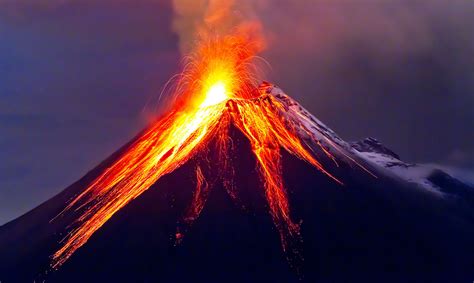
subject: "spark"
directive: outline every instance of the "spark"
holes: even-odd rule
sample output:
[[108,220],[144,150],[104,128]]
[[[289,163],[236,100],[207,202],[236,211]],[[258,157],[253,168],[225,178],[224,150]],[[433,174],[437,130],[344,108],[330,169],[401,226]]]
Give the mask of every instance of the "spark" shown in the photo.
[[[163,176],[172,172],[192,158],[214,138],[218,141],[221,167],[230,171],[229,176],[234,174],[226,155],[232,146],[227,129],[233,124],[239,129],[250,142],[273,220],[279,231],[283,250],[287,252],[289,242],[300,240],[300,227],[291,218],[289,202],[282,178],[282,165],[280,152],[282,148],[310,164],[336,182],[343,183],[326,170],[299,138],[296,128],[302,126],[292,123],[286,118],[284,105],[273,97],[264,93],[257,88],[255,82],[255,69],[251,62],[259,48],[254,42],[241,35],[233,35],[208,40],[201,43],[196,52],[190,56],[176,88],[176,103],[163,117],[154,123],[135,140],[110,167],[106,169],[66,206],[62,213],[73,210],[81,214],[73,224],[73,228],[63,240],[62,245],[52,256],[52,268],[57,269],[118,211],[149,188]],[[196,167],[197,183],[191,206],[186,213],[185,222],[189,225],[198,217],[205,203],[210,189],[201,167]],[[222,180],[227,191],[235,198],[234,190],[229,179]]]

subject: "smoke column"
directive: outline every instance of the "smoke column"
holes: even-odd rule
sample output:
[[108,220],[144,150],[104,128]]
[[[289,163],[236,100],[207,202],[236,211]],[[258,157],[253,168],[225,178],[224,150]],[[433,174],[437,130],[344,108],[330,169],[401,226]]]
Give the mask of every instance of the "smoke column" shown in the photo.
[[256,8],[263,6],[265,1],[260,0],[256,1],[244,0],[173,0],[175,15],[173,22],[173,28],[179,38],[179,43],[181,54],[188,54],[194,45],[196,40],[209,37],[210,35],[219,36],[240,32],[244,32],[254,38],[259,40],[263,44],[264,40],[262,31],[262,26],[259,20],[256,12]]

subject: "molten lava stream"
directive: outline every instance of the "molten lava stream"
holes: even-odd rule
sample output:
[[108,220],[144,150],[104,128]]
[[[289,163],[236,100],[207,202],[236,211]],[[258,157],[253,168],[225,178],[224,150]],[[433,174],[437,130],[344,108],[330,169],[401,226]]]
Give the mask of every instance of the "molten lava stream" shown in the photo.
[[[255,51],[249,42],[239,37],[225,37],[218,40],[208,42],[201,47],[193,60],[186,68],[178,89],[184,90],[175,107],[146,131],[108,168],[103,172],[80,194],[68,204],[63,213],[71,209],[79,210],[80,216],[74,224],[75,228],[64,238],[62,247],[53,255],[52,268],[58,268],[79,248],[86,243],[95,232],[118,211],[153,185],[164,175],[174,171],[194,156],[215,137],[217,141],[220,167],[227,171],[220,175],[225,188],[232,198],[236,199],[235,189],[232,184],[233,170],[226,156],[232,146],[229,134],[229,125],[234,124],[250,142],[257,164],[272,218],[279,231],[283,250],[287,252],[289,243],[301,241],[299,226],[291,220],[288,198],[283,184],[280,151],[282,147],[290,153],[307,162],[336,182],[342,183],[323,168],[298,136],[298,129],[301,125],[291,121],[286,115],[283,104],[273,96],[265,94],[252,83],[251,60]],[[184,223],[189,226],[199,215],[203,208],[211,187],[205,178],[201,167],[196,167],[197,186],[191,205],[185,216]],[[297,250],[292,253],[299,254]]]
[[223,103],[201,108],[194,112],[188,113],[174,113],[158,122],[132,145],[115,163],[102,174],[77,197],[70,203],[66,209],[70,209],[80,202],[82,202],[76,210],[88,207],[76,222],[80,225],[66,237],[64,246],[53,255],[53,267],[58,267],[81,246],[116,212],[133,199],[137,197],[152,185],[162,176],[173,171],[191,158],[198,149],[205,146],[211,134],[216,128],[218,119],[224,108]]

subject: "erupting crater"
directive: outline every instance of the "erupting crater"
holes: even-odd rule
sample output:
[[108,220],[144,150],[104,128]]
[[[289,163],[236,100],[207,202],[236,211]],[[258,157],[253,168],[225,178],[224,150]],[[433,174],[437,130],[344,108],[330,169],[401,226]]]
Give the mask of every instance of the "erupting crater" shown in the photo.
[[[163,176],[174,171],[194,156],[212,140],[218,140],[219,164],[213,167],[232,172],[232,165],[226,159],[232,141],[228,132],[231,125],[238,129],[250,142],[272,219],[279,231],[283,250],[287,252],[290,243],[300,241],[300,227],[290,216],[290,206],[282,177],[281,148],[305,161],[334,181],[342,185],[342,181],[329,172],[318,159],[314,148],[303,137],[318,141],[317,148],[337,165],[333,152],[344,152],[339,146],[323,136],[318,139],[313,138],[314,129],[320,127],[312,117],[293,107],[298,104],[281,93],[278,89],[267,83],[256,86],[252,60],[257,47],[255,43],[241,36],[228,36],[203,42],[189,61],[174,90],[176,101],[165,114],[140,135],[121,155],[112,165],[107,168],[77,196],[72,199],[62,213],[73,209],[80,215],[72,225],[72,229],[64,239],[61,247],[53,254],[52,267],[58,268],[118,211],[149,188]],[[206,201],[208,185],[199,164],[196,169],[196,191],[186,217],[188,224],[198,217]],[[232,194],[232,180],[222,180],[228,192]],[[351,161],[370,173],[352,158]],[[327,146],[322,145],[321,138],[326,140]],[[292,250],[290,254],[299,255],[298,251]]]

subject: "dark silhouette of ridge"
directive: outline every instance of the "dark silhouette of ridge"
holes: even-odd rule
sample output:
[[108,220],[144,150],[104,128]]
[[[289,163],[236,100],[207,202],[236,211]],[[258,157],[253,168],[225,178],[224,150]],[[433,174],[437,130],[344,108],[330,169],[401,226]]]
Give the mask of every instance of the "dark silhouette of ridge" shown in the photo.
[[102,227],[57,271],[49,270],[50,256],[58,247],[75,215],[73,210],[50,222],[64,207],[69,200],[83,190],[101,171],[112,163],[128,145],[122,148],[64,191],[21,217],[0,227],[0,282],[7,282],[107,282],[302,282],[409,282],[471,282],[474,278],[474,216],[472,203],[440,198],[395,178],[380,173],[378,168],[359,160],[379,177],[375,178],[347,162],[341,161],[338,167],[321,153],[320,158],[325,166],[344,182],[344,186],[339,185],[306,163],[282,150],[284,182],[288,191],[293,219],[301,222],[303,262],[298,275],[290,265],[282,249],[278,233],[270,216],[249,143],[237,129],[229,130],[236,149],[230,157],[234,163],[237,200],[232,199],[219,181],[214,182],[209,198],[200,216],[185,232],[181,244],[176,245],[175,233],[191,200],[195,185],[195,165],[203,158],[208,158],[210,165],[203,169],[209,180],[218,179],[214,165],[218,166],[214,142],[180,168],[163,177],[148,190],[117,213]]

